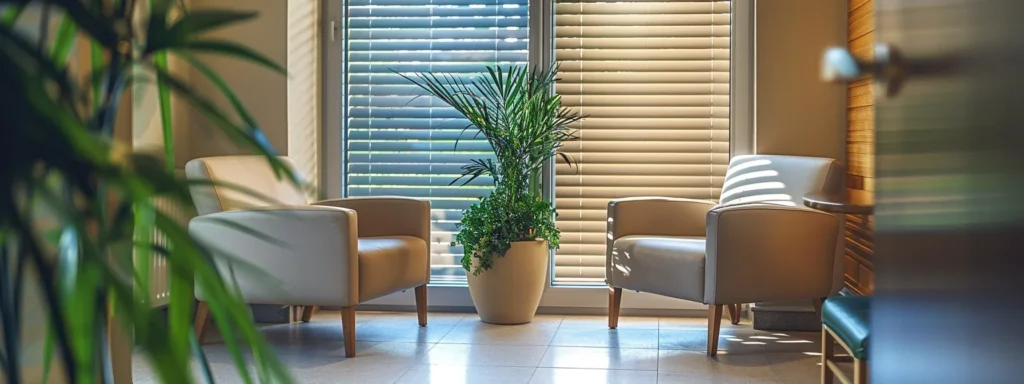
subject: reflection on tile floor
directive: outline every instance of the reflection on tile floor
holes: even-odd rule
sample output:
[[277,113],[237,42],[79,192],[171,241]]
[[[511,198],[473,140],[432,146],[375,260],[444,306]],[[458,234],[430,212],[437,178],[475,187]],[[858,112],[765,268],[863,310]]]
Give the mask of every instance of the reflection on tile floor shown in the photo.
[[[275,349],[298,383],[444,383],[449,384],[610,383],[633,384],[676,383],[744,383],[817,384],[820,376],[820,334],[816,332],[776,332],[754,331],[748,322],[736,326],[723,322],[719,356],[711,359],[704,354],[707,320],[702,318],[664,318],[622,317],[619,330],[608,330],[605,316],[565,316],[539,315],[534,323],[514,326],[499,326],[481,323],[475,314],[430,313],[429,327],[419,328],[414,313],[380,312],[361,312],[357,314],[357,357],[345,359],[339,312],[320,311],[312,322],[260,326],[263,334]],[[217,383],[242,383],[226,349],[214,333],[203,347]],[[154,383],[153,375],[145,361],[138,358],[133,367],[135,383]]]

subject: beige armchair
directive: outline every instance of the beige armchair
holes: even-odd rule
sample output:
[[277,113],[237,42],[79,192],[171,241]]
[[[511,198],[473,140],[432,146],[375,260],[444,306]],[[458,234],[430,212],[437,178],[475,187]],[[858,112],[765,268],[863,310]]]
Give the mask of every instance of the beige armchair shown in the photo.
[[805,299],[817,302],[840,289],[842,282],[841,217],[803,207],[802,196],[813,191],[837,192],[842,188],[845,171],[833,159],[786,156],[754,155],[735,157],[730,164],[723,186],[720,203],[679,198],[631,198],[612,201],[608,207],[608,236],[606,280],[610,287],[609,306],[609,328],[617,328],[622,289],[646,292],[709,304],[707,355],[716,355],[723,306],[728,306],[733,323],[738,323],[740,304],[756,302]]
[[[190,234],[199,241],[240,260],[235,262],[229,257],[216,258],[220,272],[237,283],[246,302],[255,304],[304,305],[303,321],[308,321],[316,306],[341,306],[346,356],[355,356],[355,307],[360,303],[395,292],[414,288],[420,325],[426,326],[426,288],[430,275],[429,256],[430,206],[428,201],[398,197],[353,198],[321,201],[309,204],[303,192],[288,181],[277,179],[265,158],[254,156],[225,156],[191,160],[186,166],[187,177],[243,186],[266,196],[262,198],[224,186],[194,186],[191,190],[199,215],[189,223]],[[201,340],[208,313],[201,287],[197,287],[196,294],[200,304],[196,320],[196,330]],[[267,234],[272,239],[261,239],[256,233]],[[286,165],[294,167],[289,159],[282,158]]]

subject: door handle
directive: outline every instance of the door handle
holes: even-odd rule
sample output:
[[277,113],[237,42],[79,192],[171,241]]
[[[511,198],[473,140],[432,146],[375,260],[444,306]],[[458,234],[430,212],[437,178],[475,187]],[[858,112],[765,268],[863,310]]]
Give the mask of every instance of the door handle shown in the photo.
[[905,61],[899,50],[889,44],[877,43],[874,48],[874,61],[868,61],[857,59],[847,49],[836,47],[828,48],[823,55],[821,73],[822,79],[829,82],[842,83],[852,81],[869,76],[873,76],[876,85],[886,97],[892,97],[898,94],[906,78],[907,70]]

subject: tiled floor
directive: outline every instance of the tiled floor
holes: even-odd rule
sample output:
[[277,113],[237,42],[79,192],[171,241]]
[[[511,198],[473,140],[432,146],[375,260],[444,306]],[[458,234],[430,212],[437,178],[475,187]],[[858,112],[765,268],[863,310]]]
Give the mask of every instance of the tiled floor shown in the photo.
[[[562,316],[540,315],[530,325],[500,326],[481,323],[475,314],[430,313],[429,327],[419,328],[414,313],[362,312],[357,314],[357,357],[345,359],[339,312],[321,311],[312,322],[263,326],[262,331],[299,383],[443,383],[450,384],[473,383],[499,384],[534,383],[619,383],[623,384],[684,383],[751,383],[810,384],[819,382],[820,337],[819,333],[754,331],[747,322],[736,327],[723,320],[718,357],[710,358],[704,354],[707,320],[702,318],[664,318],[622,317],[619,330],[608,330],[604,316]],[[241,382],[223,345],[211,340],[204,347],[218,382],[231,383]],[[144,361],[134,363],[135,383],[152,383],[151,373]]]

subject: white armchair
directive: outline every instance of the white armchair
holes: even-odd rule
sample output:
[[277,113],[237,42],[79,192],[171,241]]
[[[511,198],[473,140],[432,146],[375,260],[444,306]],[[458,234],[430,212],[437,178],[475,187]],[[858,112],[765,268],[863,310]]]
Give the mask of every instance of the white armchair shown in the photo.
[[841,218],[827,213],[802,207],[802,196],[813,191],[835,192],[842,188],[845,171],[834,159],[766,155],[736,156],[730,164],[719,203],[698,200],[671,198],[631,198],[612,201],[608,207],[608,236],[606,280],[610,287],[609,306],[609,328],[617,328],[622,289],[641,291],[708,304],[709,329],[707,347],[707,355],[716,355],[723,305],[728,307],[734,324],[738,322],[740,304],[767,301],[808,299],[817,302],[842,288],[842,271]]
[[[210,180],[247,187],[275,201],[268,201],[225,186],[194,186],[191,190],[199,215],[189,223],[190,234],[202,243],[236,256],[255,268],[249,268],[224,258],[217,258],[219,272],[237,283],[246,303],[305,306],[303,320],[307,322],[316,306],[341,306],[346,356],[355,356],[355,307],[360,303],[398,291],[415,288],[419,325],[426,326],[426,288],[430,273],[429,260],[430,206],[428,201],[397,197],[335,199],[308,204],[304,193],[286,180],[278,180],[264,158],[256,156],[226,156],[191,160],[186,166],[187,178]],[[207,311],[202,290],[197,287],[196,295],[200,303],[196,321],[196,330],[200,340],[207,321]],[[267,234],[271,239],[261,239],[256,233]],[[286,158],[281,158],[288,166],[293,164]]]

